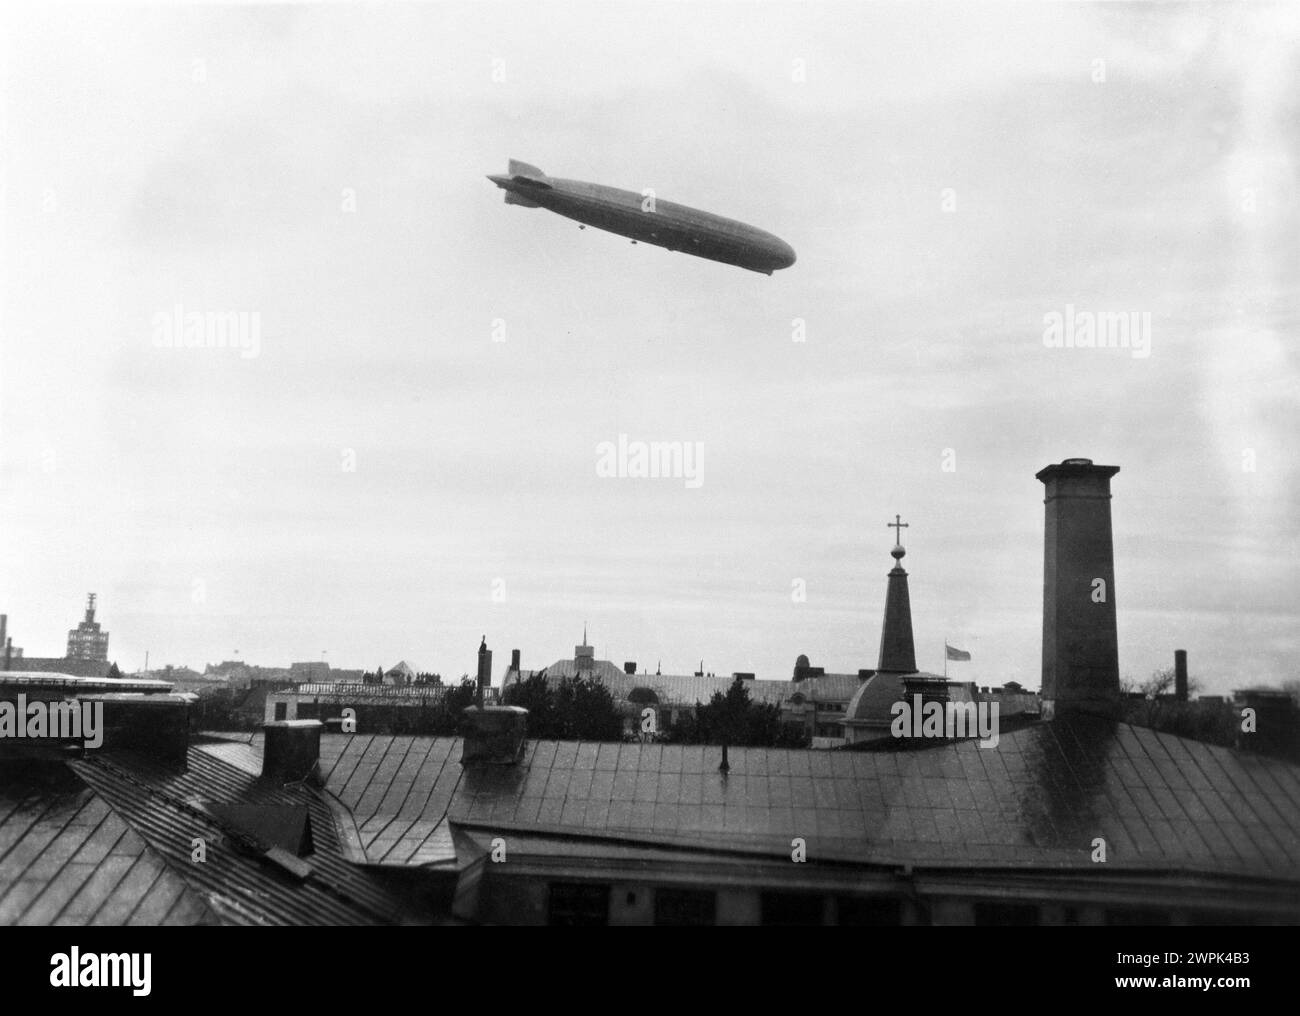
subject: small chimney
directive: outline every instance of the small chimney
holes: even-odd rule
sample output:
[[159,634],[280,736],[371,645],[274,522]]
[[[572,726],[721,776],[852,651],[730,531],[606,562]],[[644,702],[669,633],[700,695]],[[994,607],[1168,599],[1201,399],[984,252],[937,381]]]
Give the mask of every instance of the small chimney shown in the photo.
[[463,735],[461,763],[482,763],[512,765],[521,761],[525,752],[527,709],[515,706],[486,706],[476,705],[465,708],[462,713]]
[[1189,693],[1187,663],[1187,651],[1182,649],[1177,649],[1174,654],[1175,658],[1175,696],[1178,701],[1187,702]]
[[167,767],[183,771],[187,768],[187,756],[189,741],[189,698],[175,694],[141,694],[130,692],[108,692],[78,696],[78,701],[102,704],[102,750],[126,749],[151,758]]
[[519,673],[521,669],[521,653],[519,649],[512,649],[511,665],[510,668],[512,672]]
[[[1254,750],[1265,755],[1300,761],[1300,713],[1289,693],[1280,689],[1256,687],[1234,690],[1234,707],[1237,712],[1236,729],[1237,747]],[[1253,711],[1252,730],[1242,730],[1247,724],[1246,708]]]
[[637,664],[633,661],[626,661],[623,665],[624,673],[628,675],[635,675],[637,671]]
[[491,680],[492,653],[486,646],[485,635],[478,651],[477,687],[476,692],[476,705],[482,707],[486,688],[490,686]]
[[911,705],[915,696],[920,695],[923,706],[930,702],[947,703],[950,699],[949,681],[942,679],[937,679],[930,677],[923,677],[919,675],[907,676],[901,678],[907,703]]
[[264,749],[262,780],[280,785],[310,780],[316,784],[320,783],[319,761],[320,753],[320,738],[323,724],[316,720],[282,720],[263,723]]
[[1091,459],[1073,458],[1042,469],[1035,477],[1045,485],[1045,551],[1042,669],[1042,707],[1044,720],[1067,710],[1113,716],[1120,700],[1110,482],[1120,467],[1094,465]]

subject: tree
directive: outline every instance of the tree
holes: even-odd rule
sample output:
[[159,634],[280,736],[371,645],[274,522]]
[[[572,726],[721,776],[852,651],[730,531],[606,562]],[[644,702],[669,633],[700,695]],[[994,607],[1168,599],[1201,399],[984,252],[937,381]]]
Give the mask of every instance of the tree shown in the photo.
[[[1126,694],[1137,693],[1150,700],[1174,692],[1176,683],[1176,670],[1172,667],[1156,669],[1146,681],[1138,683],[1127,677],[1121,682],[1121,691]],[[1189,677],[1188,684],[1188,696],[1200,692],[1203,686],[1198,678]]]
[[603,683],[578,676],[562,680],[554,695],[554,708],[560,728],[559,738],[595,741],[615,741],[621,738],[623,726],[622,718],[608,689]]
[[454,734],[459,732],[464,709],[474,704],[476,697],[476,683],[465,677],[457,685],[447,688],[440,701],[439,707],[431,722],[431,732],[435,734]]
[[697,703],[694,715],[683,713],[670,730],[670,739],[686,743],[725,744],[745,746],[775,746],[804,747],[807,743],[806,736],[800,732],[791,732],[782,722],[780,708],[774,704],[753,703],[745,679],[736,678],[725,693],[715,692],[708,705]]
[[503,704],[524,707],[529,713],[527,722],[529,735],[540,738],[558,738],[558,725],[555,718],[554,705],[545,670],[535,673],[525,680],[511,684],[502,697]]
[[502,703],[529,709],[528,728],[530,736],[546,739],[604,741],[616,741],[621,739],[623,720],[609,690],[599,681],[578,676],[563,679],[553,687],[542,670],[506,689]]
[[110,667],[107,676],[109,679],[118,680],[122,679],[123,675],[120,670],[117,664],[113,662]]

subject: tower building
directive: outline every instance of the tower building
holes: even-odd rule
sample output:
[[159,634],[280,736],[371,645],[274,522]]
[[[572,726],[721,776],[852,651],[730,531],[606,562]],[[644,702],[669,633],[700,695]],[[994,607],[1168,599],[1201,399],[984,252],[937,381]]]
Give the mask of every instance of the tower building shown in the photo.
[[88,596],[87,606],[83,620],[76,628],[69,631],[65,658],[107,662],[109,633],[101,630],[101,626],[95,619],[96,594],[92,592]]

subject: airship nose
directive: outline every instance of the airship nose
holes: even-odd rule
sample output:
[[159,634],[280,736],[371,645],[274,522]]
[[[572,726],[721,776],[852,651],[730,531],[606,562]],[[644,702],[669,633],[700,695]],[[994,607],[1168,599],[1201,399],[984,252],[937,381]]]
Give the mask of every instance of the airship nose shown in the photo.
[[776,255],[778,259],[777,268],[787,268],[794,264],[796,260],[796,254],[792,247],[788,244],[782,241],[778,241],[776,245]]

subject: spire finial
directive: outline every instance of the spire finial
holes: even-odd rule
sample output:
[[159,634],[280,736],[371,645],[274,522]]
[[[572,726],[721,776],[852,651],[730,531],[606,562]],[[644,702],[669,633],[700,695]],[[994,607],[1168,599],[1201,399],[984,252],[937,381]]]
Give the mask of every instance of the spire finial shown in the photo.
[[909,524],[901,523],[901,515],[896,514],[896,519],[894,523],[888,523],[887,528],[896,528],[896,545],[902,546],[901,535],[901,528],[909,528]]
[[588,644],[587,639],[587,624],[584,620],[584,624],[583,645],[585,646]]

